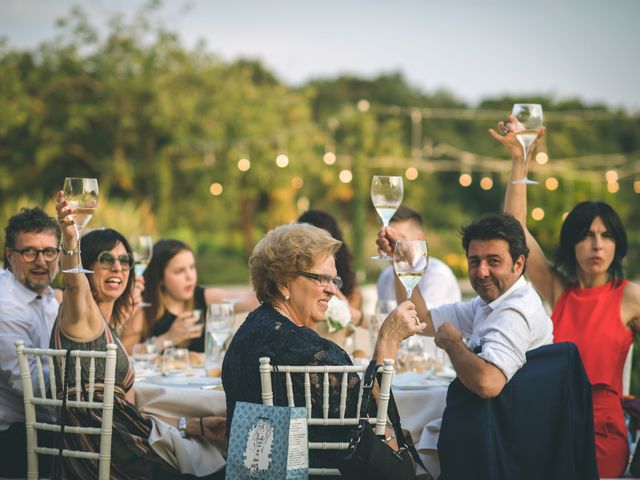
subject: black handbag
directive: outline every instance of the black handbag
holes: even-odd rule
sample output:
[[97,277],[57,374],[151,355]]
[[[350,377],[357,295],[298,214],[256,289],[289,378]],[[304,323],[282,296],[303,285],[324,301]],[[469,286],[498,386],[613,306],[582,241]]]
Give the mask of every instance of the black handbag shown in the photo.
[[392,393],[390,397],[388,407],[388,419],[392,423],[399,448],[396,452],[380,436],[376,435],[371,425],[366,419],[368,415],[368,405],[375,377],[375,361],[371,361],[365,373],[363,380],[364,384],[360,415],[361,419],[350,440],[349,453],[341,463],[339,469],[344,479],[393,480],[415,479],[415,463],[421,463],[415,448],[408,446],[401,428],[400,420]]

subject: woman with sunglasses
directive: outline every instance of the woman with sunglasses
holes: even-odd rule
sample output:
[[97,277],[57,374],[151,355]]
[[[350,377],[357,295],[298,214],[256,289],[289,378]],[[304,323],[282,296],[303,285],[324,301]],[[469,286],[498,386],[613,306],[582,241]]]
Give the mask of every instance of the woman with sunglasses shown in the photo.
[[[335,343],[318,335],[314,328],[315,324],[323,321],[330,299],[339,292],[342,282],[337,273],[334,256],[342,243],[331,236],[327,231],[308,224],[290,224],[278,227],[270,232],[257,244],[249,261],[251,280],[257,296],[262,305],[249,314],[234,336],[223,361],[222,376],[227,405],[227,429],[229,429],[237,401],[261,403],[259,368],[259,357],[269,357],[273,365],[352,365],[347,353]],[[381,364],[385,358],[394,358],[403,339],[425,328],[425,324],[416,324],[414,304],[407,301],[398,306],[386,319],[380,331],[374,354],[376,361]],[[344,427],[309,429],[309,441],[345,441]],[[320,377],[313,374],[310,379],[312,408],[317,416],[321,416],[323,392]],[[336,378],[330,381],[330,417],[339,417],[341,382]],[[309,458],[309,466],[318,467],[346,452],[327,451]],[[304,404],[304,386],[300,377],[292,379],[296,404]],[[286,399],[278,394],[285,392],[285,386],[280,389],[274,388],[274,404],[287,405]],[[352,394],[347,405],[347,415],[355,415],[357,394]],[[356,373],[349,376],[348,388],[358,390],[360,381]]]
[[238,300],[233,307],[237,313],[250,311],[258,305],[255,295],[250,291],[243,292],[211,287],[206,288],[199,285],[195,259],[192,249],[184,242],[174,239],[161,239],[153,247],[153,255],[144,273],[145,290],[142,297],[151,306],[137,310],[125,327],[123,333],[123,342],[127,351],[131,352],[135,344],[153,338],[159,350],[166,342],[198,352],[204,352],[204,326],[192,313],[194,309],[199,310],[204,314],[210,304],[223,302],[227,299],[234,298]]
[[[139,298],[134,293],[133,256],[130,245],[124,236],[112,229],[94,230],[83,236],[79,246],[73,216],[74,211],[64,197],[63,192],[58,192],[56,208],[62,232],[61,263],[63,270],[75,267],[78,260],[77,251],[80,245],[82,265],[94,273],[64,273],[64,297],[50,337],[51,348],[79,350],[106,350],[106,344],[113,343],[117,345],[116,383],[114,399],[111,479],[168,478],[182,478],[176,467],[168,463],[155,452],[149,442],[149,436],[159,420],[144,416],[135,408],[133,390],[134,374],[116,331],[127,320]],[[97,478],[97,463],[65,457],[61,457],[62,478]],[[99,412],[80,409],[67,409],[67,424],[100,427]],[[212,444],[203,453],[210,461],[204,474],[211,475],[224,465],[224,460]],[[65,435],[64,443],[65,448],[76,448],[79,443],[95,442],[95,452],[98,448],[99,436],[87,436]],[[96,389],[104,375],[104,362],[96,365]],[[224,420],[211,417],[206,422],[209,427],[212,421],[222,425]],[[90,369],[88,359],[82,363],[82,371]],[[75,365],[70,365],[72,376]],[[58,393],[64,389],[59,384]]]

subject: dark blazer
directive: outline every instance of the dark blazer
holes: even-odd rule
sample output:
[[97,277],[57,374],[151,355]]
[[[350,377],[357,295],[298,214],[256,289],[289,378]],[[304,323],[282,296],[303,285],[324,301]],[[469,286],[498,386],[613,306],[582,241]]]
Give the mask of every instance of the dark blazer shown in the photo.
[[527,353],[527,362],[512,378],[496,398],[486,400],[469,391],[457,378],[449,387],[438,446],[442,474],[440,480],[540,480],[598,480],[595,451],[591,387],[576,346],[572,343],[565,342],[541,347]]

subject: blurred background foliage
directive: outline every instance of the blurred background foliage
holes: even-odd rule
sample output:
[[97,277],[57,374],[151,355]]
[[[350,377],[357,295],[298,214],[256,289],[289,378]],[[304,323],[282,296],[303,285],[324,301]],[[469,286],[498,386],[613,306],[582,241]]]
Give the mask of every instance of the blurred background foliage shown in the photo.
[[[102,200],[89,228],[112,226],[127,235],[144,234],[185,239],[196,251],[201,284],[247,283],[247,258],[256,242],[273,226],[295,220],[307,208],[325,209],[337,217],[353,251],[361,282],[374,282],[382,266],[366,259],[375,253],[374,237],[381,223],[368,198],[371,174],[405,175],[405,202],[423,213],[432,255],[445,259],[460,278],[466,275],[466,262],[458,239],[458,227],[483,212],[500,210],[510,163],[501,147],[486,132],[507,116],[516,100],[543,103],[547,133],[542,149],[550,156],[547,165],[531,164],[532,176],[542,183],[529,189],[529,208],[544,208],[544,217],[529,226],[549,255],[553,253],[563,215],[578,201],[601,198],[614,206],[625,222],[631,243],[625,268],[633,279],[640,271],[640,242],[638,204],[640,189],[640,116],[598,104],[546,96],[488,98],[472,108],[445,91],[426,93],[410,85],[398,71],[372,78],[344,77],[316,79],[296,87],[284,84],[257,59],[222,62],[202,44],[188,50],[177,35],[152,21],[158,2],[150,2],[131,21],[115,15],[106,34],[102,36],[79,7],[58,22],[58,35],[33,50],[13,49],[8,39],[0,37],[0,224],[23,206],[43,205],[53,214],[53,198],[66,176],[98,177]],[[470,173],[474,182],[464,188],[459,181],[461,173]],[[560,185],[551,191],[542,182],[553,175]],[[482,176],[492,185],[487,189],[480,185]],[[614,169],[615,181],[605,175]]]

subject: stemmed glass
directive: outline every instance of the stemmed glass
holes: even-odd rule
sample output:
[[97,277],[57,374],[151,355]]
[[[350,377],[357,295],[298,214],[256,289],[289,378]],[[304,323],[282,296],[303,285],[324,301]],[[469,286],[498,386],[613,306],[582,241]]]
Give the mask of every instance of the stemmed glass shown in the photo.
[[527,166],[529,151],[530,147],[537,137],[543,125],[543,115],[542,106],[538,104],[530,104],[518,103],[513,105],[512,116],[516,118],[516,123],[511,125],[514,132],[523,149],[524,162],[525,168],[525,175],[523,179],[513,181],[514,184],[536,184],[539,182],[527,179]]
[[224,345],[226,341],[231,335],[233,330],[235,317],[234,314],[234,305],[230,303],[215,303],[209,305],[206,323],[205,350],[205,368],[208,376],[219,376],[219,371],[222,361]]
[[75,222],[75,226],[78,243],[77,248],[78,261],[76,267],[62,271],[66,273],[94,273],[90,270],[84,269],[81,264],[80,239],[83,231],[95,212],[98,204],[99,196],[98,181],[94,178],[86,178],[66,177],[64,182],[63,191],[65,199],[74,211],[71,215]]
[[[383,227],[388,226],[391,218],[402,202],[403,196],[403,181],[401,176],[373,176],[371,187],[371,198],[374,206],[383,223]],[[391,257],[384,255],[372,257],[374,259],[378,259],[391,260]]]
[[428,248],[425,240],[397,240],[394,252],[394,271],[405,288],[407,295],[407,299],[410,299],[415,286],[419,283],[421,278],[426,270],[428,265]]
[[[134,268],[136,276],[141,277],[144,273],[152,256],[153,248],[153,244],[152,237],[147,235],[135,236],[131,242],[131,246],[134,257],[135,264]],[[151,304],[142,300],[136,305],[139,307],[149,307]]]

